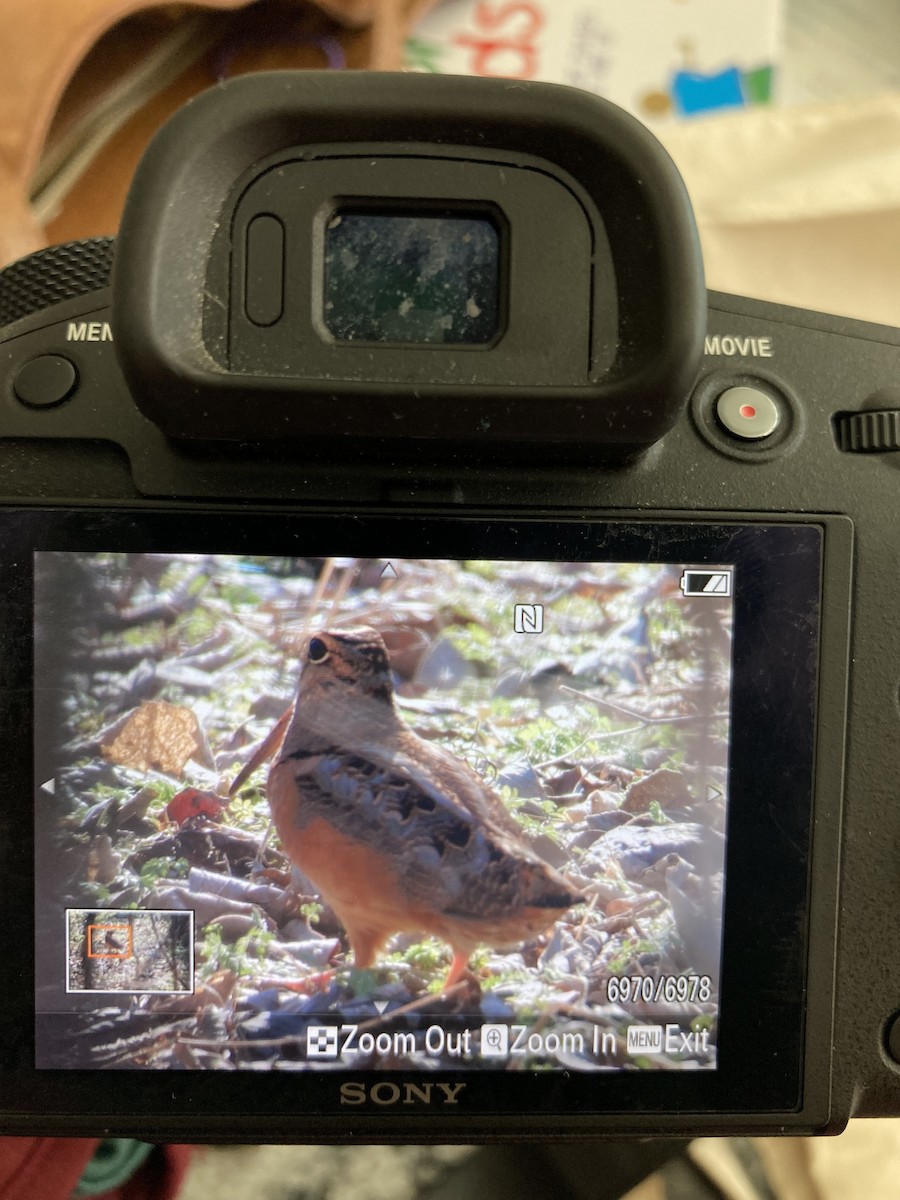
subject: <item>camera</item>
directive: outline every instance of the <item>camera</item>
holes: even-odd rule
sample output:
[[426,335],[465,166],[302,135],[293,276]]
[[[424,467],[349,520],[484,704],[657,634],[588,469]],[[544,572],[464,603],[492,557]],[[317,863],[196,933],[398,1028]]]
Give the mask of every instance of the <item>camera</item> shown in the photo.
[[706,291],[690,203],[674,166],[649,132],[611,104],[568,88],[493,80],[303,72],[238,78],[195,99],[158,134],[137,171],[118,237],[52,247],[0,273],[3,818],[2,860],[7,920],[0,1036],[2,1132],[80,1135],[108,1132],[185,1140],[388,1140],[839,1132],[850,1116],[900,1112],[900,937],[895,926],[900,635],[896,623],[900,333],[891,329]]

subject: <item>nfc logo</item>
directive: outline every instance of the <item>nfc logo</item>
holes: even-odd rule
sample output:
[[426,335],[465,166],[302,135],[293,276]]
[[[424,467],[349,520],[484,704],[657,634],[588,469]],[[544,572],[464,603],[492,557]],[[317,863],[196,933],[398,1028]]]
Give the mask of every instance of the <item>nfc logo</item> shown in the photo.
[[514,610],[514,629],[515,633],[538,634],[543,631],[543,606],[539,604],[516,604]]

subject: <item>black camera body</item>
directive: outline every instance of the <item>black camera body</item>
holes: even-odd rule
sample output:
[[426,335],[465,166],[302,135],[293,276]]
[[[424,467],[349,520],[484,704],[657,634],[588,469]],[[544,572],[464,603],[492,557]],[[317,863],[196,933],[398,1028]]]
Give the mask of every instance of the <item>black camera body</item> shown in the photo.
[[[890,913],[899,896],[897,782],[900,772],[900,630],[892,616],[900,567],[897,508],[900,491],[900,332],[705,290],[691,208],[675,168],[648,132],[610,104],[566,88],[469,79],[300,73],[238,79],[195,100],[160,133],[138,170],[118,239],[55,247],[0,275],[2,638],[0,705],[4,733],[2,866],[13,937],[3,957],[5,1011],[0,1020],[2,1133],[93,1134],[100,1130],[196,1140],[444,1139],[761,1132],[838,1132],[851,1116],[900,1112],[900,937]],[[71,650],[88,620],[77,596],[59,595],[72,554],[101,571],[154,554],[192,556],[327,556],[455,563],[467,585],[472,562],[537,561],[568,571],[571,564],[662,564],[660,575],[635,575],[634,612],[657,622],[637,696],[663,695],[665,614],[680,602],[696,675],[716,629],[728,642],[718,657],[728,702],[712,703],[723,758],[703,758],[701,736],[677,755],[694,802],[705,788],[720,800],[719,859],[704,869],[683,849],[695,881],[724,883],[724,908],[699,891],[697,919],[719,939],[706,974],[677,919],[677,900],[659,901],[660,953],[648,953],[646,929],[617,934],[610,885],[630,903],[665,894],[626,864],[623,842],[601,870],[574,858],[589,909],[559,936],[576,938],[608,906],[584,979],[520,1022],[518,1002],[434,998],[431,1050],[397,990],[360,1025],[344,989],[305,1009],[240,995],[216,1035],[172,1031],[149,989],[62,984],[66,913],[111,910],[127,926],[145,899],[74,901],[54,876],[72,765],[62,752],[73,717],[45,697],[91,695],[99,675]],[[345,1038],[327,1062],[314,1061],[311,1022],[414,1039],[360,1055]],[[518,1061],[484,1054],[491,1024],[545,1039]],[[151,1035],[183,1041],[179,1058],[114,1056],[108,1046]],[[251,1006],[282,1058],[242,1058]],[[565,695],[633,710],[603,674]],[[471,1031],[472,1061],[419,1057]],[[601,840],[620,836],[597,812],[577,827]],[[682,832],[687,819],[665,801],[659,827]],[[705,590],[719,595],[716,621],[696,616]],[[610,967],[603,948],[620,935],[630,953]],[[61,627],[76,613],[58,654],[46,613]],[[552,624],[556,592],[548,585],[540,612]],[[551,724],[571,719],[554,693]],[[553,982],[546,958],[523,961]],[[636,821],[641,854],[651,819]],[[93,832],[72,842],[95,851]]]

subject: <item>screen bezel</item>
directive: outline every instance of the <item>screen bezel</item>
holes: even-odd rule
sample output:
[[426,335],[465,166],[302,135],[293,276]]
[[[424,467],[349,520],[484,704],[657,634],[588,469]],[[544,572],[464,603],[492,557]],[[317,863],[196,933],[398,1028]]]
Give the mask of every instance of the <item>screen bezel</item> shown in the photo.
[[[5,548],[6,587],[0,610],[3,643],[0,712],[9,752],[1,771],[7,803],[0,857],[10,910],[22,914],[21,935],[12,941],[5,955],[6,1005],[0,1021],[0,1098],[8,1126],[19,1115],[39,1115],[45,1129],[67,1118],[127,1128],[129,1120],[160,1114],[193,1114],[195,1128],[240,1118],[239,1137],[248,1135],[256,1121],[269,1135],[303,1117],[349,1119],[362,1111],[341,1106],[338,1082],[367,1072],[232,1073],[34,1070],[34,959],[30,927],[33,908],[32,761],[33,550],[342,554],[369,556],[644,561],[735,565],[735,639],[724,945],[717,1070],[693,1072],[435,1072],[432,1081],[466,1082],[465,1115],[571,1117],[793,1112],[801,1108],[808,923],[823,531],[820,524],[651,521],[520,520],[499,518],[331,517],[284,513],[185,513],[147,508],[124,510],[31,510],[0,513],[0,542]],[[379,1072],[371,1080],[416,1081],[420,1074]],[[367,1105],[372,1121],[399,1114]]]

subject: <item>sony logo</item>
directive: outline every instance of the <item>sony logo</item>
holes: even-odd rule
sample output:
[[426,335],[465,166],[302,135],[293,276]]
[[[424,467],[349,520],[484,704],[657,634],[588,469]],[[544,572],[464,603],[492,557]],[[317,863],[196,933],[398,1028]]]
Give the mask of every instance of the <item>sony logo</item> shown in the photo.
[[380,1081],[370,1085],[362,1081],[350,1081],[342,1084],[340,1088],[342,1105],[360,1105],[368,1101],[380,1106],[401,1105],[458,1105],[458,1094],[467,1087],[466,1083],[449,1084],[428,1082],[420,1084],[408,1083],[401,1085],[388,1081]]

